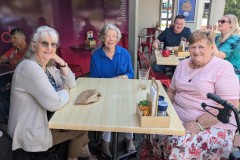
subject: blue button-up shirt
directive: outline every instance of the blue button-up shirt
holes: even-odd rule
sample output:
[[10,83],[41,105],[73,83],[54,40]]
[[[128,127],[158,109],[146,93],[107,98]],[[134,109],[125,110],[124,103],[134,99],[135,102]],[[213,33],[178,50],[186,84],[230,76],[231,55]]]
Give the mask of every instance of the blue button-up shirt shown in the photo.
[[108,57],[107,56],[103,49],[103,47],[101,47],[93,53],[91,60],[90,69],[90,77],[101,78],[111,78],[123,75],[127,75],[129,79],[133,79],[134,77],[134,73],[132,65],[131,58],[129,53],[126,49],[119,46],[116,46],[115,53],[112,59],[112,60]]

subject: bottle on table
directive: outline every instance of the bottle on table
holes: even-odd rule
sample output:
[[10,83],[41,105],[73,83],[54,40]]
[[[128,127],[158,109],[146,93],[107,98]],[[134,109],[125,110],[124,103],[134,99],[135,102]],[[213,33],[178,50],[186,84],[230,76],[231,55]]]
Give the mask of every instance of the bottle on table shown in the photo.
[[163,50],[164,46],[164,42],[161,42],[159,48],[161,50]]
[[167,112],[166,112],[168,105],[169,104],[165,101],[159,101],[158,106],[158,111],[157,115],[160,116],[167,116]]

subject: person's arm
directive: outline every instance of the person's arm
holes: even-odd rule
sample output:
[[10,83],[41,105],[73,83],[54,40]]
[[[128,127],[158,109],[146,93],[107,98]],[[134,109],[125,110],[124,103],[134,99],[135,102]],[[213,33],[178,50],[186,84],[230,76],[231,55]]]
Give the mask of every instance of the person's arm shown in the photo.
[[90,65],[90,77],[96,78],[100,78],[100,74],[99,76],[97,69],[97,65],[95,61],[94,52],[91,58]]
[[[215,89],[215,94],[218,95],[232,104],[237,108],[239,105],[239,82],[237,77],[234,72],[233,67],[230,63],[227,62],[226,65],[225,65],[218,69],[220,69],[221,70],[220,75],[217,76],[217,79],[214,85]],[[207,112],[197,117],[195,121],[188,122],[185,124],[185,128],[191,132],[197,133],[196,128],[203,130],[212,126],[216,124],[220,121],[217,118]],[[215,115],[217,115],[219,110],[213,109],[212,108],[208,110]],[[221,108],[223,107],[219,104],[215,106]]]
[[69,90],[66,88],[61,89],[57,91],[55,91],[55,90],[49,81],[48,77],[39,65],[31,62],[30,63],[26,63],[24,69],[20,71],[22,73],[18,73],[19,75],[19,80],[18,80],[21,86],[24,90],[23,91],[30,95],[44,108],[49,111],[55,111],[60,109],[68,102],[69,98]]
[[53,59],[59,66],[61,73],[63,76],[67,76],[69,73],[69,68],[66,62],[60,57],[56,54],[54,54]]
[[213,55],[220,58],[224,59],[226,56],[227,55],[223,52],[219,50],[218,49],[216,45],[217,44],[213,44]]
[[174,97],[176,93],[174,90],[169,87],[167,90],[167,94],[171,102],[173,103],[174,99]]
[[157,39],[154,40],[152,44],[152,45],[154,49],[158,49],[159,47],[160,42],[161,44],[161,40],[162,42],[164,38],[165,39],[166,34],[166,30],[165,30],[161,33],[160,34],[157,38]]
[[159,48],[159,44],[162,43],[157,39],[155,39],[152,44],[152,45],[154,49],[158,49]]

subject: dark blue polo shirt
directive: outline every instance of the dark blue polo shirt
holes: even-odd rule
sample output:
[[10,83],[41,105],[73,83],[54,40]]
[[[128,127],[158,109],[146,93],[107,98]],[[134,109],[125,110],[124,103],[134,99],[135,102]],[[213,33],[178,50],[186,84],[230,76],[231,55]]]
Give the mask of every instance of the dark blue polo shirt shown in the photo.
[[184,27],[183,31],[181,33],[177,34],[174,32],[173,27],[171,27],[166,29],[157,37],[159,38],[156,38],[162,42],[164,42],[164,48],[166,48],[166,46],[179,46],[179,45],[181,41],[181,37],[185,37],[188,41],[189,36],[191,35],[191,31],[190,28]]

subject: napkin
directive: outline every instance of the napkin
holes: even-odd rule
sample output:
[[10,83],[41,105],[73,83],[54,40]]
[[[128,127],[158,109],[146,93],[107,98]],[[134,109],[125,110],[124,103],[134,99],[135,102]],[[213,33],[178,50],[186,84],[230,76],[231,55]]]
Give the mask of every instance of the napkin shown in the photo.
[[86,104],[84,105],[88,104],[93,103],[97,101],[98,101],[101,96],[101,93],[94,89],[93,90],[91,89],[89,90],[87,90],[79,94],[79,95],[77,99],[75,104]]

